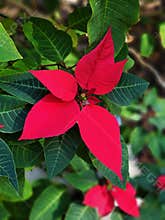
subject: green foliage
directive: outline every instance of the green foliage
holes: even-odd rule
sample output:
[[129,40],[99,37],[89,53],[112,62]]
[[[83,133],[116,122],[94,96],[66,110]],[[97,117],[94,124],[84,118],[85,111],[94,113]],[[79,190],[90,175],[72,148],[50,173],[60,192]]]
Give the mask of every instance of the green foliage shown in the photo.
[[43,150],[40,143],[38,142],[34,142],[30,143],[26,142],[21,141],[23,142],[9,142],[9,145],[13,154],[14,159],[16,167],[19,168],[31,167],[40,163],[42,158],[43,158]]
[[147,57],[151,56],[152,52],[153,54],[154,48],[154,42],[152,36],[147,33],[144,33],[141,37],[140,51],[142,56]]
[[97,220],[98,218],[95,210],[89,207],[80,205],[78,204],[72,203],[70,206],[65,218],[65,220],[74,220],[72,219],[79,220]]
[[0,37],[1,35],[0,42],[0,62],[5,62],[13,60],[22,59],[22,57],[16,48],[14,43],[1,23],[0,24]]
[[21,130],[23,126],[25,118],[27,114],[28,110],[25,106],[25,102],[22,101],[12,96],[4,95],[0,95],[0,125],[1,123],[4,127],[0,130],[0,132],[9,133],[13,133]]
[[88,30],[89,40],[90,44],[94,44],[99,41],[103,36],[109,27],[113,28],[112,29],[112,32],[115,45],[115,51],[117,55],[119,51],[120,51],[125,41],[125,35],[128,30],[129,27],[137,22],[139,18],[139,1],[137,0],[122,0],[124,1],[116,0],[101,0],[103,1],[95,0],[90,0],[89,2],[92,9],[92,16],[88,24]]
[[18,186],[17,177],[16,173],[15,166],[13,158],[13,155],[8,145],[1,139],[0,140],[0,153],[1,151],[0,156],[0,176],[5,176],[9,179],[11,183],[15,188],[17,190],[18,190]]
[[148,86],[148,82],[132,74],[128,73],[123,73],[119,83],[111,92],[107,95],[110,100],[115,103],[119,105],[128,105],[135,99],[142,95],[147,88]]
[[73,13],[69,14],[68,20],[69,24],[69,28],[76,29],[81,30],[79,31],[87,32],[87,23],[91,16],[91,8],[89,7],[83,7],[81,8],[77,8]]
[[159,26],[159,32],[161,40],[161,45],[162,43],[163,48],[165,48],[165,22],[161,22]]
[[59,30],[58,30],[54,27],[52,23],[47,20],[39,18],[31,18],[29,22],[25,23],[24,28],[24,32],[27,38],[33,45],[36,50],[37,51],[43,56],[48,59],[52,61],[59,62],[63,61],[66,56],[71,52],[72,44],[72,42],[70,36],[63,31]]
[[[31,1],[27,0],[16,3],[10,0],[6,15],[4,0],[0,2],[0,37],[0,165],[0,220],[95,220],[100,219],[96,210],[82,204],[86,191],[98,184],[105,184],[108,180],[113,184],[125,189],[126,182],[131,181],[136,187],[138,197],[142,198],[141,213],[140,220],[152,219],[164,220],[165,202],[165,192],[157,190],[155,185],[157,177],[165,173],[165,138],[164,134],[165,128],[165,100],[157,94],[165,95],[162,89],[148,89],[143,98],[142,95],[148,87],[148,83],[138,76],[149,78],[149,72],[134,63],[137,57],[130,53],[129,47],[140,47],[140,54],[146,57],[147,62],[152,62],[155,66],[156,62],[163,59],[162,54],[157,52],[165,47],[165,24],[163,20],[158,21],[158,15],[149,17],[143,15],[139,16],[139,0],[90,0],[86,6],[83,0],[68,6],[68,1],[49,0],[39,1]],[[48,93],[47,89],[28,71],[33,70],[58,69],[74,73],[76,64],[82,55],[96,46],[104,36],[108,28],[111,28],[115,47],[115,62],[127,59],[121,79],[117,86],[108,94],[99,97],[100,101],[99,105],[104,107],[117,117],[121,125],[122,143],[122,167],[123,181],[94,157],[82,141],[76,126],[63,135],[57,137],[28,141],[19,141],[20,133],[23,127],[26,116],[32,106]],[[130,179],[128,172],[128,164],[129,160],[127,146],[131,149],[130,159],[137,160],[137,165],[141,172],[137,177]],[[134,219],[117,210],[108,218],[114,220]],[[139,21],[139,17],[143,17],[140,23],[131,31],[132,26]],[[141,3],[141,10],[146,4],[150,4],[150,0]],[[127,73],[131,70],[136,74]],[[154,31],[150,27],[154,25]],[[154,79],[150,84],[153,85]]]
[[0,219],[3,220],[8,220],[10,216],[10,214],[7,209],[6,209],[2,203],[0,203]]
[[31,104],[33,104],[40,99],[47,93],[47,89],[35,78],[34,79],[33,75],[27,72],[23,73],[7,74],[0,76],[0,88],[12,95],[16,96],[18,98]]
[[64,189],[61,189],[56,187],[52,185],[52,186],[47,187],[40,195],[34,203],[30,214],[30,220],[45,220],[45,219],[49,220],[53,220],[57,218],[61,213],[58,212],[61,211],[59,207],[62,205],[65,194],[65,193]]
[[94,171],[89,169],[88,170],[80,171],[76,173],[69,173],[64,175],[64,177],[71,185],[77,189],[82,191],[83,192],[84,192],[91,188],[92,186],[97,185],[98,181],[96,177],[96,175]]
[[74,131],[74,129],[71,129],[71,130],[62,136],[61,137],[57,137],[51,138],[45,141],[44,146],[44,152],[46,164],[48,175],[51,178],[55,176],[60,172],[67,166],[69,165],[69,163],[75,154],[76,150],[80,143],[80,137]]

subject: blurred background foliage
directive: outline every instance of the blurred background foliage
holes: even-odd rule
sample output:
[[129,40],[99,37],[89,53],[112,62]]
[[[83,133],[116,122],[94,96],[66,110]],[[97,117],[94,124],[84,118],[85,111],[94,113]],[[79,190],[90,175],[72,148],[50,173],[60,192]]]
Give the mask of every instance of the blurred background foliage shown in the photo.
[[[120,108],[116,103],[110,103],[109,108],[113,111],[118,109],[121,115],[120,119],[122,134],[127,143],[130,148],[130,163],[131,181],[136,184],[138,197],[141,198],[141,216],[139,220],[165,220],[165,192],[157,190],[155,186],[156,178],[160,175],[165,173],[165,87],[165,4],[164,0],[140,0],[140,19],[138,23],[130,29],[127,35],[128,51],[128,62],[124,70],[134,73],[150,82],[150,85],[144,96],[130,105]],[[53,209],[54,220],[62,219],[58,217],[65,213],[71,198],[75,202],[83,196],[79,190],[84,192],[97,183],[97,179],[94,173],[86,162],[75,157],[73,158],[70,168],[59,177],[54,179],[58,187],[51,186],[50,182],[46,177],[42,167],[34,168],[31,175],[31,168],[26,168],[27,181],[22,179],[23,171],[19,176],[19,181],[22,186],[22,196],[20,197],[11,187],[5,178],[0,183],[0,200],[4,202],[0,204],[0,220],[27,220],[29,215],[31,220],[35,219],[35,211],[40,209],[46,207],[46,202],[50,204],[48,212],[42,219],[49,219]],[[87,5],[88,1],[84,0],[26,0],[22,1],[6,0],[0,0],[0,20],[10,36],[14,39],[20,52],[25,58],[24,60],[19,60],[14,63],[10,72],[21,72],[36,68],[40,65],[50,65],[52,61],[45,59],[40,60],[40,56],[34,51],[29,43],[25,42],[24,37],[20,31],[20,25],[22,25],[22,20],[26,20],[29,15],[52,19],[58,29],[64,30],[68,27],[72,27],[68,32],[73,42],[73,49],[71,54],[65,60],[65,65],[70,66],[75,65],[85,49],[87,48],[88,42],[86,34],[87,22],[91,15],[91,11],[90,7],[80,8]],[[34,149],[31,142],[31,148],[24,152],[27,156],[27,164],[29,155],[35,159],[30,165],[32,167],[38,159],[44,157],[38,153],[41,146]],[[112,220],[135,219],[116,210],[111,217],[106,218]],[[76,21],[81,13],[84,14],[84,21],[78,31]],[[67,195],[64,188],[58,186],[61,184],[69,184],[72,198]],[[9,72],[7,63],[0,63],[0,73],[5,70]],[[95,219],[96,214],[89,210],[93,220]],[[84,211],[82,206],[76,208],[80,213]],[[17,167],[19,167],[20,158],[19,157]],[[60,201],[56,202],[58,196],[60,197]],[[55,69],[51,65],[48,69]],[[21,168],[26,167],[25,163]],[[74,49],[78,46],[78,51]],[[73,191],[73,186],[77,189]],[[30,213],[31,207],[33,212]],[[17,153],[14,157],[17,158]],[[51,209],[51,206],[56,208]],[[11,145],[14,149],[14,145]],[[84,220],[88,218],[84,217]]]

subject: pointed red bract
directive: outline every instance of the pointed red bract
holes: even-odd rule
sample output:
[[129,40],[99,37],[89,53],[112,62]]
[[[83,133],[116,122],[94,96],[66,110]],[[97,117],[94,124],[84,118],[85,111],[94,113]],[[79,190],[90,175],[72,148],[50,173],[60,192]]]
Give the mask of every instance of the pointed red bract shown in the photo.
[[75,74],[78,82],[82,88],[89,90],[94,89],[94,94],[99,95],[105,94],[111,91],[116,86],[120,79],[124,65],[126,61],[126,60],[120,62],[114,63],[114,49],[113,42],[110,30],[109,29],[107,33],[105,36],[98,46],[89,53],[81,58],[76,67],[76,69]]
[[77,91],[77,83],[74,77],[70,74],[64,71],[60,70],[31,70],[30,73],[36,77],[53,95],[65,101],[70,101],[74,99],[76,95]]
[[118,205],[120,208],[121,209],[128,214],[131,215],[135,217],[139,217],[139,209],[135,196],[135,189],[134,191],[130,183],[127,183],[126,188],[125,190],[120,188],[116,186],[114,186],[111,192],[111,193],[113,197],[116,201]]
[[80,114],[78,119],[78,123],[80,130],[80,134],[86,145],[89,149],[96,157],[100,161],[106,166],[113,171],[118,175],[121,180],[122,178],[121,172],[122,158],[122,149],[120,141],[120,133],[118,124],[116,118],[110,113],[105,109],[99,106],[93,105],[88,105],[83,108],[83,109]]
[[1,123],[0,125],[0,129],[4,127]]
[[75,124],[80,111],[79,107],[76,101],[64,102],[58,99],[51,94],[48,94],[33,106],[26,118],[23,130],[22,136],[21,136],[20,140],[25,139],[32,139],[49,137],[56,136],[63,134]]
[[113,210],[114,206],[114,201],[110,193],[107,189],[106,186],[102,186],[98,185],[93,187],[85,194],[85,197],[83,203],[84,204],[93,208],[97,208],[100,216],[104,216],[108,214]]
[[156,186],[161,190],[165,190],[165,175],[160,175],[162,176],[159,176],[156,182]]

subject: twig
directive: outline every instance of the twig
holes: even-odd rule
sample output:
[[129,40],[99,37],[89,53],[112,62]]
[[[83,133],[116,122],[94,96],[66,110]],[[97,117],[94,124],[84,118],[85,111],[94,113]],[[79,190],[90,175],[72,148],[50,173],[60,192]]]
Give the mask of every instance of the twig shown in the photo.
[[143,60],[140,54],[133,48],[129,48],[129,52],[133,55],[134,55],[134,56],[140,64],[141,66],[149,70],[155,77],[157,81],[163,89],[164,87],[165,89],[165,81],[160,77],[160,73],[150,64]]

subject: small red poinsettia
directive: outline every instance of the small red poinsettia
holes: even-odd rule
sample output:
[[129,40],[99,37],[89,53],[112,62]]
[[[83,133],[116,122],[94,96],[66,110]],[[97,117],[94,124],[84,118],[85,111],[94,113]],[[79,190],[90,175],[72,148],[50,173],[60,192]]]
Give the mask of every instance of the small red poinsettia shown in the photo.
[[126,60],[114,63],[114,46],[110,29],[98,46],[89,53],[81,58],[76,67],[75,73],[75,77],[69,73],[62,70],[43,70],[31,71],[29,72],[39,80],[50,91],[51,92],[34,105],[28,114],[25,123],[22,135],[20,139],[28,139],[43,138],[61,135],[69,129],[76,123],[78,124],[82,138],[89,149],[102,163],[113,171],[122,179],[121,170],[121,148],[119,127],[115,117],[105,109],[97,105],[96,104],[100,101],[93,95],[103,95],[110,92],[116,86],[120,79],[124,65]]
[[91,188],[85,195],[85,197],[83,203],[84,204],[93,208],[97,208],[100,216],[104,216],[110,213],[111,213],[114,208],[114,204],[115,200],[116,202],[120,208],[122,210],[128,214],[133,216],[135,217],[139,217],[139,210],[136,199],[135,194],[136,196],[136,191],[130,183],[125,184],[127,185],[125,190],[120,188],[116,186],[111,186],[111,189],[108,189],[108,185],[100,186],[102,185],[97,185]]
[[0,125],[0,129],[4,127],[1,123]]
[[161,190],[165,190],[165,175],[162,175],[158,177],[156,182],[156,186]]

